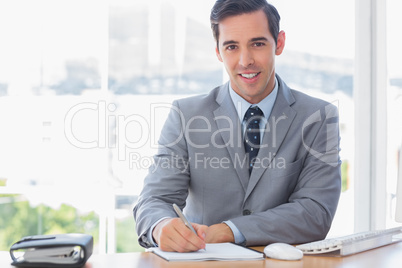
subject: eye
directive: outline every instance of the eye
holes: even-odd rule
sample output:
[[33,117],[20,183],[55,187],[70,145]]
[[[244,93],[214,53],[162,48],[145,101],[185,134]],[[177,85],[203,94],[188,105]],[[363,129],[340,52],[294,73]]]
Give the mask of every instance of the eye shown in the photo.
[[255,48],[256,47],[260,47],[265,46],[265,43],[261,42],[258,42],[254,43]]
[[236,49],[236,45],[228,45],[226,48],[226,50],[230,50],[228,51]]

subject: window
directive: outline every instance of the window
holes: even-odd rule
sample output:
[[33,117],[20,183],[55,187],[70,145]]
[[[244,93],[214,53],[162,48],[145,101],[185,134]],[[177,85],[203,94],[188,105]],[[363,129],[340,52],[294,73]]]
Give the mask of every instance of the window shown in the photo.
[[341,140],[342,180],[342,192],[338,208],[329,236],[337,236],[353,233],[354,223],[353,219],[354,209],[353,175],[354,161],[354,104],[353,95],[354,87],[353,83],[354,67],[354,28],[355,24],[354,1],[320,1],[316,0],[300,1],[295,0],[287,1],[271,0],[281,15],[281,28],[286,32],[286,43],[284,53],[277,58],[277,72],[289,86],[313,96],[326,100],[339,108]]
[[[32,216],[29,227],[13,232],[1,229],[5,242],[0,244],[4,251],[21,236],[59,231],[64,232],[72,230],[64,226],[80,223],[75,230],[95,234],[95,251],[106,252],[138,250],[131,209],[142,186],[142,181],[151,162],[156,140],[167,110],[153,108],[152,103],[165,108],[173,99],[183,95],[204,93],[221,83],[223,70],[214,54],[214,44],[208,23],[209,10],[213,2],[167,0],[149,1],[100,1],[88,0],[80,1],[22,0],[17,2],[0,3],[0,32],[3,41],[0,51],[0,122],[3,127],[0,136],[0,172],[1,198],[0,209],[10,215],[3,226],[10,226],[12,221],[23,222]],[[57,226],[57,220],[49,216],[62,211],[69,211],[71,217],[64,219]],[[199,12],[188,12],[195,9]]]
[[[2,44],[0,48],[0,122],[2,130],[0,134],[0,209],[2,216],[0,231],[1,240],[0,244],[1,250],[8,250],[11,244],[25,235],[66,232],[85,232],[93,235],[98,249],[100,217],[103,213],[102,200],[105,187],[100,186],[107,181],[107,151],[101,148],[86,150],[75,147],[65,138],[65,118],[73,108],[82,103],[97,103],[102,90],[102,69],[104,65],[107,45],[104,41],[106,34],[106,1],[87,0],[83,1],[54,1],[44,0],[32,1],[22,0],[20,1],[1,1],[0,6],[0,34],[2,38]],[[98,132],[96,125],[92,123],[96,117],[86,109],[79,118],[73,119],[74,133],[78,138],[91,140]]]
[[387,227],[393,227],[395,224],[395,204],[396,182],[398,171],[398,154],[401,149],[402,143],[402,126],[400,118],[402,114],[402,53],[400,49],[402,43],[402,39],[398,34],[398,25],[401,25],[402,19],[398,14],[398,10],[401,10],[402,6],[402,2],[395,0],[388,0],[386,8],[387,12],[387,22],[386,20],[387,36],[388,86],[387,90],[383,93],[387,94],[387,121],[388,125],[387,158],[388,158],[387,165]]

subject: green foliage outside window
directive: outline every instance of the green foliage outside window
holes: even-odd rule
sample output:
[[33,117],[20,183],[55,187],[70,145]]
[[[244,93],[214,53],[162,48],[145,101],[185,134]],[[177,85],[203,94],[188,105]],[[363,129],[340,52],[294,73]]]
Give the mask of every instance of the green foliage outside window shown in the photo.
[[[85,213],[81,213],[74,207],[64,204],[56,209],[43,205],[33,206],[20,195],[0,195],[0,251],[8,251],[11,245],[25,236],[41,234],[76,233],[83,233],[92,235],[94,238],[94,243],[95,249],[98,242],[99,232],[99,217],[93,212]],[[127,217],[116,220],[116,252],[132,252],[145,251],[138,243],[135,228],[135,223],[133,217]]]
[[349,164],[347,160],[344,160],[341,165],[341,169],[342,187],[342,192],[343,192],[349,189]]
[[144,248],[139,245],[138,241],[138,237],[135,230],[135,223],[133,217],[131,216],[132,217],[127,217],[123,219],[119,220],[116,221],[116,252],[143,252]]
[[25,236],[41,234],[76,233],[84,233],[93,235],[95,245],[98,240],[99,221],[97,216],[93,211],[82,215],[76,208],[63,204],[58,209],[54,209],[48,206],[40,205],[32,207],[26,199],[25,201],[21,195],[0,195],[0,250],[7,251],[13,243]]

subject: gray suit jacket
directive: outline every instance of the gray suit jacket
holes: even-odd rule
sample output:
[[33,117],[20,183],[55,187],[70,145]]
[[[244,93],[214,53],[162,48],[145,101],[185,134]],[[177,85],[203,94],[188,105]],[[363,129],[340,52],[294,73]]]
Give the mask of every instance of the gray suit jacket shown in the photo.
[[339,149],[339,137],[337,108],[333,105],[291,89],[277,76],[279,87],[277,98],[267,124],[256,164],[250,176],[243,144],[241,124],[229,93],[229,84],[216,88],[207,95],[192,97],[175,101],[160,136],[158,153],[154,158],[155,164],[150,168],[143,190],[133,211],[140,243],[144,247],[150,246],[146,236],[148,230],[157,221],[163,217],[177,217],[172,207],[172,203],[179,204],[190,221],[201,224],[211,225],[230,219],[245,237],[247,246],[264,245],[275,242],[302,243],[325,238],[334,216],[339,199],[341,184]]

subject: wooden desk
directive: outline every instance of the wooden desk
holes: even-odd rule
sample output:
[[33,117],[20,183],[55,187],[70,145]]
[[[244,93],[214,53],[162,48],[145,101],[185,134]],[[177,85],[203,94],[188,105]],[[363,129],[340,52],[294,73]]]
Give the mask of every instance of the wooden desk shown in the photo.
[[[140,268],[205,268],[260,268],[298,268],[302,267],[313,268],[369,268],[373,267],[377,268],[393,268],[402,267],[402,242],[393,244],[361,253],[345,257],[340,257],[304,256],[302,260],[298,261],[280,261],[267,258],[259,261],[242,261],[232,262],[220,261],[190,262],[168,262],[151,253],[122,253],[106,255],[95,255],[91,256],[84,268]],[[0,252],[0,268],[14,267],[10,265],[11,259],[8,252]],[[263,250],[263,247],[256,247],[257,250]]]

